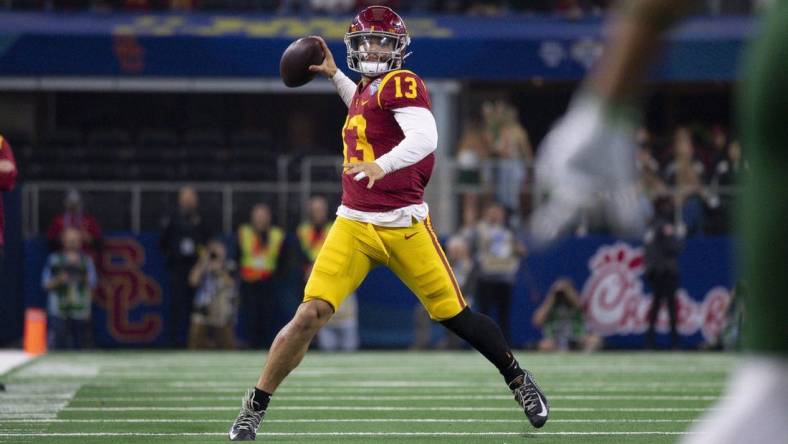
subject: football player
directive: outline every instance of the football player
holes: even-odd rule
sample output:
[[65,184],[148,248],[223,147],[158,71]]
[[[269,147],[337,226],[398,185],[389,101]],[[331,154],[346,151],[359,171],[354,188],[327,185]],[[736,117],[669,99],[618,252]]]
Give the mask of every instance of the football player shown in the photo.
[[345,37],[348,68],[361,74],[362,79],[357,85],[338,69],[326,43],[320,38],[325,56],[323,63],[309,68],[331,79],[348,110],[342,133],[345,172],[342,177],[343,197],[336,218],[318,255],[304,291],[304,298],[293,319],[277,334],[255,389],[248,391],[238,416],[228,433],[231,440],[253,440],[274,392],[284,379],[301,361],[314,335],[326,323],[348,294],[354,291],[374,266],[383,265],[392,270],[420,300],[432,318],[468,342],[497,367],[532,425],[540,428],[548,420],[549,404],[530,373],[519,366],[495,321],[468,308],[431,224],[427,204],[421,199],[436,161],[432,152],[437,148],[437,131],[426,86],[416,73],[402,69],[410,39],[404,21],[389,7],[371,6],[361,11],[352,22]]
[[[697,423],[685,441],[692,444],[785,443],[788,430],[785,414],[788,408],[788,336],[786,332],[788,304],[783,294],[787,284],[784,259],[788,253],[783,237],[788,221],[788,198],[785,172],[788,168],[788,126],[784,121],[788,111],[788,1],[772,2],[762,29],[744,65],[745,76],[739,89],[738,120],[752,174],[744,188],[738,221],[741,228],[744,272],[751,289],[746,308],[749,321],[743,327],[744,346],[749,353],[733,374],[726,394],[705,420]],[[635,178],[634,135],[637,96],[641,93],[643,81],[663,35],[688,9],[686,0],[622,0],[609,31],[609,45],[603,57],[571,104],[566,114],[548,134],[539,150],[537,162],[537,181],[546,198],[531,220],[534,235],[544,242],[550,242],[572,225],[579,212],[588,207],[602,208],[612,223],[620,228],[633,228],[639,225],[629,191]]]

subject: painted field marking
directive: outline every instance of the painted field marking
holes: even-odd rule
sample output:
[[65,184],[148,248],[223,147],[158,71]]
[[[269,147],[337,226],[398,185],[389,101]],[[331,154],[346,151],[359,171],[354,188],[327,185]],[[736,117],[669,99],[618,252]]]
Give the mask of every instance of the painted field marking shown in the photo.
[[[265,432],[262,436],[307,437],[338,436],[400,437],[431,437],[454,436],[458,437],[473,436],[481,437],[488,436],[535,436],[546,435],[569,436],[606,436],[661,435],[688,435],[692,432],[652,431],[612,432],[597,431],[591,432],[517,432],[512,432]],[[151,437],[176,437],[199,436],[226,436],[227,432],[193,432],[177,433],[155,432],[79,432],[69,433],[0,433],[0,437],[126,437],[130,436]]]
[[[468,389],[469,384],[463,382],[441,381],[389,380],[385,382],[375,381],[360,381],[334,382],[286,384],[279,391],[298,391],[304,389],[332,390],[376,388],[389,389]],[[721,389],[726,386],[726,381],[713,382],[705,381],[690,381],[680,382],[670,381],[662,382],[646,381],[638,382],[620,381],[616,382],[604,381],[587,381],[582,383],[563,382],[551,384],[543,382],[539,385],[546,387],[556,386],[568,390],[586,390],[607,389],[660,390],[670,389],[683,390],[690,388],[698,388]],[[232,390],[245,390],[249,388],[253,381],[246,383],[239,383],[211,382],[207,388],[205,382],[175,381],[164,381],[144,391],[155,391],[173,389],[190,389],[211,391]],[[126,383],[116,382],[90,381],[83,386],[90,389],[113,388],[120,390],[140,391],[144,388],[130,387]],[[473,390],[487,388],[501,389],[504,385],[499,382],[474,382]],[[16,380],[9,383],[19,387],[37,387],[41,382],[20,382]]]
[[[346,411],[500,411],[504,412],[513,410],[513,408],[505,407],[420,407],[416,406],[398,407],[364,406],[317,406],[306,405],[302,406],[275,406],[276,410],[312,411],[321,410]],[[226,406],[183,406],[163,407],[159,406],[141,407],[66,407],[63,411],[74,412],[110,412],[155,411],[237,411],[238,407]],[[640,408],[636,407],[630,408],[625,407],[617,408],[571,407],[554,407],[550,411],[585,412],[701,412],[708,410],[707,408],[672,408],[648,407]]]
[[[710,396],[722,398],[723,388],[686,388],[682,389],[653,387],[654,388],[636,389],[623,387],[573,388],[552,387],[543,383],[542,386],[552,400],[558,396],[606,396],[685,396],[688,391],[699,396]],[[86,383],[81,390],[79,399],[120,397],[154,399],[150,394],[155,394],[155,399],[183,396],[184,388],[162,387],[98,388]],[[406,396],[415,391],[407,388],[372,389],[364,387],[282,387],[277,390],[277,399],[293,396],[312,394],[321,395],[363,396],[372,393],[381,393],[381,396]],[[493,395],[509,397],[505,386],[499,384],[494,387],[486,388],[422,388],[416,392],[438,396],[449,395],[462,396],[464,400],[469,396],[488,396]],[[240,400],[248,387],[240,386],[236,388],[222,388],[208,387],[196,388],[191,391],[197,393],[196,398],[202,397],[213,399],[227,399]],[[47,393],[33,393],[29,397],[47,397]],[[0,394],[0,400],[5,395]]]
[[[411,419],[405,418],[398,419],[388,418],[359,418],[355,419],[341,418],[321,418],[319,419],[266,419],[264,423],[478,423],[482,424],[491,423],[521,424],[526,422],[522,419],[463,419],[453,418],[449,419],[431,418],[415,418]],[[161,418],[149,419],[135,419],[124,418],[120,419],[17,419],[3,420],[8,423],[144,423],[229,423],[227,419],[208,418],[204,419]],[[610,418],[604,419],[592,418],[590,419],[550,419],[550,423],[688,423],[705,421],[701,419],[618,419]]]
[[[23,386],[19,387],[14,383],[7,384],[6,392],[0,393],[0,421],[5,422],[9,419],[25,418],[54,419],[61,410],[67,406],[80,387],[80,383],[69,383],[60,381],[56,384],[40,383],[32,393],[42,393],[45,388],[47,394],[52,395],[48,401],[40,398],[22,397],[26,394]],[[25,374],[29,373],[37,375],[36,377],[46,380],[56,376],[61,372],[67,374],[71,372],[84,372],[89,375],[98,373],[96,367],[88,365],[76,365],[56,364],[52,365],[44,360],[40,360],[22,370]],[[33,430],[26,430],[24,434],[34,434],[45,430],[44,423],[34,425]]]
[[[546,391],[552,394],[560,394],[570,396],[581,396],[591,393],[620,393],[649,396],[648,392],[658,392],[664,394],[658,396],[685,396],[687,389],[682,389],[658,387],[648,387],[639,389],[624,387],[571,388],[555,387],[543,384]],[[132,394],[143,394],[156,393],[170,396],[183,393],[183,389],[175,387],[96,387],[91,384],[84,384],[81,393],[90,393],[99,391],[103,394],[125,396]],[[366,387],[281,387],[275,393],[280,394],[298,394],[307,393],[324,394],[335,393],[347,395],[370,393],[372,390]],[[418,391],[422,393],[431,393],[436,395],[453,394],[459,393],[473,395],[497,395],[507,390],[503,384],[498,384],[494,387],[485,388],[451,387],[423,388]],[[233,396],[239,400],[248,387],[239,386],[235,388],[227,388],[205,387],[195,390],[205,396]],[[36,392],[28,392],[20,390],[18,394],[0,393],[0,399],[12,399],[16,397],[35,398],[48,398],[52,396],[57,397],[61,395],[43,390]],[[390,387],[382,390],[393,396],[399,393],[412,393],[411,389],[407,387]],[[705,387],[694,388],[693,392],[719,393],[722,388]],[[16,387],[30,387],[26,384]]]
[[[513,396],[507,395],[423,395],[407,396],[391,395],[369,396],[300,396],[282,395],[277,397],[277,401],[428,401],[451,400],[511,400]],[[682,395],[673,396],[667,395],[646,396],[629,395],[550,395],[549,400],[628,401],[715,401],[722,398],[718,396],[710,396],[700,395],[696,396]],[[130,397],[126,396],[116,397],[77,397],[73,402],[105,402],[109,401],[124,402],[137,402],[142,401],[153,402],[168,402],[219,401],[239,401],[243,396],[148,396]],[[0,400],[5,398],[0,395]]]
[[0,350],[0,376],[27,362],[33,358],[33,356],[21,351],[15,350]]
[[[614,363],[607,365],[578,365],[534,366],[528,367],[536,372],[568,374],[606,373],[640,373],[669,372],[674,373],[696,373],[700,372],[719,373],[727,372],[727,369],[720,368],[718,364],[703,366],[693,365],[678,367],[674,364],[660,365],[622,365]],[[290,376],[321,375],[363,374],[378,373],[392,374],[437,372],[442,373],[484,373],[495,369],[489,365],[478,366],[465,366],[448,370],[445,366],[416,366],[408,366],[386,365],[377,366],[343,366],[297,367]],[[207,369],[198,371],[191,365],[176,373],[192,376],[209,375],[241,375],[249,373],[258,373],[260,368],[239,369],[229,364],[226,368],[218,367],[214,370]],[[143,376],[150,374],[158,374],[163,370],[168,370],[169,366],[165,363],[160,367],[141,368],[137,372],[132,363],[126,368],[107,369],[109,374]]]

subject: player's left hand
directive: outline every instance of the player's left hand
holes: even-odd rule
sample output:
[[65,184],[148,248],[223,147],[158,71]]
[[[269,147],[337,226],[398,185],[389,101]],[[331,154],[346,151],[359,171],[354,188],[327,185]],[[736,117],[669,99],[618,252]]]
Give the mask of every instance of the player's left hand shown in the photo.
[[366,177],[370,179],[366,188],[371,189],[376,181],[382,179],[386,174],[378,164],[374,162],[362,162],[358,163],[347,163],[342,165],[345,170],[345,174],[349,174],[354,175],[353,179],[357,181],[361,180]]

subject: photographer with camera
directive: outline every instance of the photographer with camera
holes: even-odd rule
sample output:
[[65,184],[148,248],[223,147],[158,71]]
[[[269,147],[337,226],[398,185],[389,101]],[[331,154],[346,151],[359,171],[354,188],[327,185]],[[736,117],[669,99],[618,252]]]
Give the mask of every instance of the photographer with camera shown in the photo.
[[683,225],[675,223],[675,207],[672,195],[661,195],[656,197],[654,203],[655,215],[645,235],[645,262],[646,268],[645,277],[652,289],[653,297],[648,319],[649,327],[646,336],[646,348],[655,348],[655,331],[659,310],[663,302],[667,305],[670,324],[670,333],[671,347],[675,349],[678,345],[678,335],[676,327],[677,319],[677,291],[680,286],[680,277],[678,259],[683,249],[683,239],[687,229]]
[[566,278],[560,278],[552,285],[546,298],[535,312],[532,319],[533,325],[542,329],[543,336],[538,345],[539,350],[546,351],[582,349],[587,351],[597,349],[600,344],[600,338],[587,331],[584,320],[582,303],[578,294],[570,279]]
[[83,251],[82,232],[75,228],[69,227],[64,229],[61,236],[62,250],[49,255],[42,274],[41,285],[48,293],[48,309],[50,324],[49,346],[55,349],[77,349],[92,347],[91,316],[91,294],[97,283],[97,275],[92,258]]
[[201,253],[198,261],[192,269],[189,275],[189,283],[196,291],[191,319],[188,347],[194,349],[214,348],[221,349],[232,349],[236,347],[235,343],[234,328],[237,315],[238,295],[238,284],[235,276],[237,269],[236,263],[228,259],[226,247],[220,239],[212,239]]

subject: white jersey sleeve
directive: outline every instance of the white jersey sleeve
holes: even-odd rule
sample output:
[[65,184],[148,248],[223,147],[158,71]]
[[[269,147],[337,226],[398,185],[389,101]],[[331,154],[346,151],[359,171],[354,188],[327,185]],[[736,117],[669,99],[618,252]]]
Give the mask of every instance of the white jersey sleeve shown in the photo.
[[415,164],[437,149],[438,136],[436,123],[433,115],[430,110],[420,107],[404,107],[392,109],[394,116],[405,136],[400,143],[375,161],[387,174],[405,167]]
[[336,74],[330,79],[336,88],[339,95],[343,102],[349,107],[353,96],[357,87],[355,83],[349,78],[338,68]]

